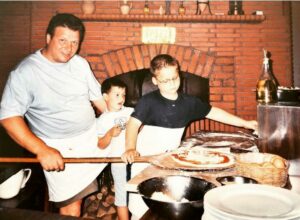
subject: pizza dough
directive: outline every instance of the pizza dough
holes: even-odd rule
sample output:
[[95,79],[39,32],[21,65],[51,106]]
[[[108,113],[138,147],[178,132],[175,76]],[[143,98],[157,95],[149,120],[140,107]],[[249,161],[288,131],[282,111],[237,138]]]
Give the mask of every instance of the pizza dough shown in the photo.
[[175,151],[171,154],[171,158],[175,161],[176,165],[192,167],[203,168],[225,168],[229,167],[233,165],[235,161],[233,155],[224,153],[222,152],[212,151],[202,148],[204,147],[198,146],[200,147],[184,148],[180,148]]
[[160,201],[165,202],[172,202],[170,203],[177,202],[188,202],[190,201],[185,198],[179,199],[181,200],[177,200],[169,195],[166,194],[162,192],[155,192],[151,195],[151,199]]

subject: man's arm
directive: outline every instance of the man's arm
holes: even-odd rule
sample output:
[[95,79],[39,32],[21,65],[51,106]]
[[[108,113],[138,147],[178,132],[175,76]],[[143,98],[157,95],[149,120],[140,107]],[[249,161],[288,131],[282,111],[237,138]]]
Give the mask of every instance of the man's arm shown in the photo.
[[19,116],[15,116],[1,120],[1,123],[9,135],[14,141],[27,150],[36,155],[42,166],[46,170],[64,170],[64,165],[61,154],[57,150],[46,145],[41,139],[34,135],[27,125],[23,117]]
[[139,154],[136,150],[136,145],[138,132],[140,127],[142,123],[137,119],[133,117],[130,117],[126,127],[125,140],[125,148],[126,146],[125,152],[122,156],[122,160],[126,163],[130,163],[134,162],[134,157],[139,156]]
[[239,117],[229,113],[221,109],[216,107],[212,107],[210,112],[209,113],[206,117],[206,118],[210,119],[227,124],[239,127],[243,127],[249,129],[253,129],[251,130],[257,131],[258,125],[257,126],[257,121],[253,120],[249,121],[243,119]]
[[97,108],[97,110],[101,112],[101,113],[105,111],[107,108],[106,101],[105,103],[103,96],[101,99],[92,101],[93,105]]

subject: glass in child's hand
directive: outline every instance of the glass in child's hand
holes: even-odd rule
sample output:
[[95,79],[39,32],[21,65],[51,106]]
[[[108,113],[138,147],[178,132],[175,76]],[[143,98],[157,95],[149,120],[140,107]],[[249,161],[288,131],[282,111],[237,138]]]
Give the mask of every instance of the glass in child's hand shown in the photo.
[[114,124],[119,127],[123,130],[126,128],[126,117],[119,117],[118,119],[117,117],[114,121]]

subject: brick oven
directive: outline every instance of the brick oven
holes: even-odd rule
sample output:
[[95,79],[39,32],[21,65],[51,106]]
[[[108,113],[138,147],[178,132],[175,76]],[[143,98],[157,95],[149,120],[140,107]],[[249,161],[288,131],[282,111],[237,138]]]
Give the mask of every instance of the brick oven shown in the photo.
[[[222,106],[230,105],[231,100],[235,100],[234,93],[230,95],[227,94],[226,89],[222,92],[219,88],[222,86],[227,87],[233,91],[235,86],[233,57],[226,57],[216,56],[217,53],[200,51],[195,48],[186,46],[161,44],[151,45],[139,44],[101,54],[88,54],[86,57],[90,63],[93,70],[97,78],[101,81],[107,77],[111,77],[132,71],[145,69],[149,68],[150,62],[151,59],[158,54],[165,53],[172,55],[179,61],[181,67],[181,71],[186,72],[209,79],[209,97],[210,101],[214,101],[218,96],[222,101]],[[232,131],[236,128],[206,119],[195,122],[190,125],[187,131],[187,136],[198,130]],[[221,78],[216,76],[221,73],[227,77]],[[233,96],[230,98],[227,96]]]

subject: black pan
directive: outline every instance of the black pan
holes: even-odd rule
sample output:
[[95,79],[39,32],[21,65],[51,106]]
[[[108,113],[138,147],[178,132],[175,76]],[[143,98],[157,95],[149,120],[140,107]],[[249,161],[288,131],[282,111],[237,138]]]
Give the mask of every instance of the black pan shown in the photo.
[[[138,185],[138,191],[142,196],[143,199],[152,212],[167,219],[182,220],[191,220],[198,219],[200,220],[203,213],[203,198],[205,193],[216,186],[214,184],[202,179],[191,177],[183,176],[177,175],[179,176],[173,176],[157,177],[146,180],[142,182]],[[169,197],[172,201],[166,201],[164,197],[159,200],[153,198],[153,192],[161,192]]]
[[237,176],[238,175],[234,176],[229,176],[219,177],[215,179],[223,185],[236,184],[257,184],[258,182],[254,179],[242,176]]

